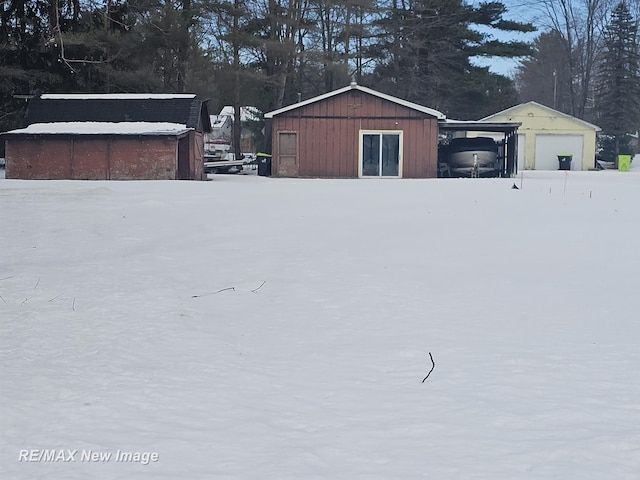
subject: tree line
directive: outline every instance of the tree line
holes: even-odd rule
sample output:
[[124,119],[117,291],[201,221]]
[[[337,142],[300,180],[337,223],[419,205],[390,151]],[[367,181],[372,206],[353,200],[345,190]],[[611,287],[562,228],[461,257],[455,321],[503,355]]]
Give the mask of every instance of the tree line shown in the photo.
[[347,85],[352,80],[390,94],[436,108],[461,119],[493,111],[497,102],[507,105],[517,97],[511,79],[491,73],[487,67],[473,66],[472,57],[485,55],[518,56],[530,54],[530,46],[522,42],[493,41],[489,33],[480,33],[476,27],[483,26],[490,30],[533,31],[533,25],[505,20],[506,8],[501,2],[487,2],[473,5],[461,0],[7,0],[2,3],[0,34],[0,85],[4,125],[15,108],[15,95],[43,92],[194,92],[210,98],[214,106],[230,102],[256,106],[264,112]]
[[[640,0],[539,0],[541,34],[532,42],[504,40],[500,32],[535,32],[532,23],[512,20],[505,4],[499,1],[436,0],[2,0],[0,14],[0,131],[20,125],[26,97],[41,92],[116,92],[195,93],[210,100],[212,112],[226,104],[254,106],[265,112],[344,86],[354,80],[373,89],[440,110],[452,119],[478,119],[526,100],[535,100],[569,114],[595,122],[618,122],[611,131],[630,130],[639,115],[626,113],[624,126],[615,115],[598,107],[623,104],[627,113],[635,108],[627,97],[637,87],[638,63],[637,15]],[[473,61],[480,57],[502,57],[523,59],[514,78],[497,74]],[[611,89],[615,75],[624,79]]]

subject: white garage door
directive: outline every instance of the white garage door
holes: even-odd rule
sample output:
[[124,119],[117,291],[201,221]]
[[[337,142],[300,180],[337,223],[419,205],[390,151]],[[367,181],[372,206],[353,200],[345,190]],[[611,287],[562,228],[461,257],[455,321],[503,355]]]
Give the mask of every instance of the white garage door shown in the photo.
[[557,135],[537,134],[535,144],[535,170],[558,170],[559,166],[557,155],[572,155],[571,170],[582,170],[583,146],[584,137],[581,135]]

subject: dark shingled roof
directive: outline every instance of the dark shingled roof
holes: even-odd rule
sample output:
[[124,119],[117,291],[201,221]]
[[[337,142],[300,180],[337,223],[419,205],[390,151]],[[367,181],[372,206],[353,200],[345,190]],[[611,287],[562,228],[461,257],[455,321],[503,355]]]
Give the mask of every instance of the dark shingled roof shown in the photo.
[[126,95],[110,94],[98,95],[68,94],[70,95],[43,95],[30,100],[25,118],[25,127],[35,123],[80,122],[163,122],[182,124],[201,132],[207,132],[211,130],[210,119],[206,100],[199,99],[194,95],[151,95],[137,94]]

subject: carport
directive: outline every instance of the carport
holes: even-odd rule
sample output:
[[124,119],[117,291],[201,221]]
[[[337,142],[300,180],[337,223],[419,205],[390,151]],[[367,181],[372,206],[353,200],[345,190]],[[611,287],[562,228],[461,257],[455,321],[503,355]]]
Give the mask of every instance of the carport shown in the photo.
[[517,174],[517,154],[518,148],[517,141],[518,137],[517,132],[522,123],[518,122],[488,122],[472,121],[445,120],[437,122],[441,134],[448,133],[455,137],[465,136],[469,137],[490,135],[498,145],[499,151],[499,155],[502,160],[502,167],[499,176],[504,177],[509,177]]

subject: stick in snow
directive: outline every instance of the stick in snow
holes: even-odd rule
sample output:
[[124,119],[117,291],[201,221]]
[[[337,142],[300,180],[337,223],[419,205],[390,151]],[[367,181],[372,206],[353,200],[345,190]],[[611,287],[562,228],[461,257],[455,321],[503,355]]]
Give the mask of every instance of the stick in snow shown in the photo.
[[423,379],[422,383],[424,383],[433,371],[435,367],[435,363],[432,356],[431,352],[429,352],[429,356],[432,363],[432,366],[426,377]]
[[214,295],[221,292],[229,290],[231,290],[235,291],[235,287],[228,287],[219,290],[215,292],[211,292],[206,294],[200,295],[194,295],[190,298],[196,298],[203,297],[209,295]]
[[254,293],[256,293],[266,282],[267,281],[263,281],[261,285],[255,289],[251,290]]

